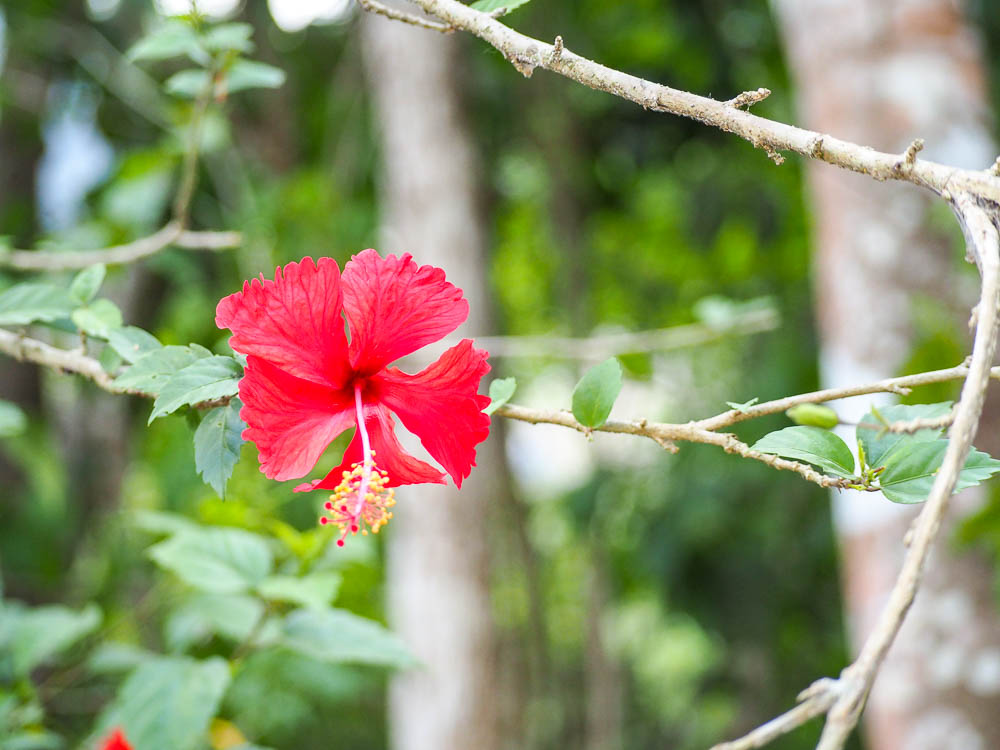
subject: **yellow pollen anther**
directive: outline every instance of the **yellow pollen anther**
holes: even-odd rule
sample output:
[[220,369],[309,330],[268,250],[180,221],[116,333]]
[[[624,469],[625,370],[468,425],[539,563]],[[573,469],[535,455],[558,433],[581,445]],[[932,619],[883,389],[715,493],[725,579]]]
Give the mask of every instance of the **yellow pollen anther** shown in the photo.
[[[395,505],[394,490],[385,488],[389,478],[386,472],[377,468],[373,463],[369,464],[367,482],[365,478],[365,467],[363,461],[353,465],[350,471],[342,471],[342,479],[325,505],[329,519],[323,519],[323,523],[333,523],[342,532],[338,544],[342,545],[344,538],[349,535],[376,533],[392,518],[392,514],[388,509]],[[359,494],[364,491],[363,499]]]

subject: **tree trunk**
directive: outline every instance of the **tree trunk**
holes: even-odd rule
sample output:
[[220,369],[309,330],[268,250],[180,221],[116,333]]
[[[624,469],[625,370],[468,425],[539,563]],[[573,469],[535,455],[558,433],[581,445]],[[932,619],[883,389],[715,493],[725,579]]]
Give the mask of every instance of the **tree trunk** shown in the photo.
[[[979,43],[952,0],[773,0],[785,37],[789,66],[797,80],[803,126],[887,151],[903,151],[914,138],[924,138],[927,145],[921,156],[969,168],[986,168],[994,158],[986,124],[987,106]],[[967,319],[973,288],[960,284],[950,238],[934,227],[931,214],[932,197],[909,185],[882,183],[814,162],[807,167],[814,209],[815,283],[824,386],[842,386],[897,375],[913,346],[912,304],[922,296],[938,300],[952,313]],[[873,750],[1000,748],[1000,715],[995,711],[1000,690],[1000,622],[992,589],[993,570],[974,554],[950,548],[945,527],[916,602],[873,688],[864,727]],[[843,585],[853,643],[859,647],[875,622],[900,568],[905,533],[917,509],[898,506],[868,493],[847,492],[834,495],[834,513],[841,544]],[[864,397],[838,406],[843,420],[856,421],[878,398]],[[982,501],[982,494],[964,493],[954,505],[949,528]]]
[[[398,750],[440,750],[447,747],[492,750],[499,745],[495,690],[495,652],[488,581],[486,508],[506,491],[501,442],[493,438],[479,446],[477,466],[460,491],[450,486],[425,485],[403,488],[388,540],[389,611],[392,624],[423,666],[395,678],[390,691],[390,730],[392,747]],[[461,332],[480,333],[488,329],[485,244],[477,199],[479,194],[478,171],[469,132],[461,117],[455,77],[456,45],[454,38],[373,16],[362,18],[367,73],[374,96],[374,110],[381,129],[382,169],[383,252],[411,251],[418,262],[443,267],[449,279],[463,289],[472,309]]]

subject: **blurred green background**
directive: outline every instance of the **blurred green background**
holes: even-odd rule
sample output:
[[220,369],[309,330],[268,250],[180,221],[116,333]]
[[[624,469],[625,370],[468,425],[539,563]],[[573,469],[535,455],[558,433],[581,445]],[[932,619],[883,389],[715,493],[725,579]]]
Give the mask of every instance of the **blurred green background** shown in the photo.
[[[547,482],[546,466],[530,466],[531,436],[508,425],[515,498],[490,512],[494,615],[500,640],[499,670],[521,675],[524,724],[510,747],[578,747],[583,743],[588,610],[587,575],[597,560],[626,695],[625,747],[701,748],[784,710],[802,687],[846,663],[833,538],[824,491],[791,476],[696,445],[672,457],[625,438],[586,446],[573,434],[562,481]],[[499,334],[573,334],[679,326],[763,297],[780,312],[780,328],[668,354],[624,357],[633,415],[682,421],[722,411],[726,400],[769,399],[818,387],[810,303],[808,224],[799,159],[777,167],[744,142],[690,121],[663,116],[540,72],[526,83],[494,50],[463,37],[463,87],[487,196],[491,298]],[[0,440],[0,568],[7,605],[99,605],[104,619],[22,680],[0,666],[0,734],[20,726],[37,741],[2,748],[74,746],[88,736],[137,657],[135,650],[228,660],[232,671],[211,739],[217,748],[236,738],[272,748],[384,748],[386,667],[311,658],[289,648],[241,650],[254,619],[219,624],[236,605],[199,594],[148,559],[147,549],[178,523],[244,528],[267,540],[284,572],[337,574],[336,607],[384,622],[381,550],[359,539],[335,555],[315,522],[319,501],[259,475],[253,445],[246,445],[224,502],[194,471],[190,421],[177,415],[145,426],[148,402],[105,394],[72,378],[1,360],[0,397],[18,403],[30,416],[26,432]],[[209,110],[193,225],[241,230],[243,248],[215,253],[168,250],[135,267],[111,269],[107,289],[131,322],[153,331],[163,343],[223,347],[226,335],[214,326],[214,304],[250,277],[306,255],[347,258],[378,243],[377,150],[353,7],[300,31],[282,30],[261,0],[247,0],[230,18],[254,24],[255,57],[288,72],[284,87],[232,95]],[[125,65],[121,55],[159,19],[149,2],[17,0],[1,3],[5,33],[0,80],[0,231],[13,246],[102,246],[150,233],[166,219],[191,104],[164,95],[160,84],[179,64]],[[537,0],[508,17],[519,30],[545,40],[561,34],[579,54],[678,88],[725,97],[765,84],[775,92],[757,112],[795,122],[791,90],[768,5],[762,1]],[[581,373],[579,363],[521,359],[494,361],[494,374],[518,376],[521,400],[543,401]],[[946,332],[926,338],[938,355],[957,362],[962,349]],[[994,50],[1000,42],[1000,24],[985,0],[977,17]],[[740,427],[747,441],[787,423],[776,416]],[[811,748],[819,728],[810,726],[773,747]],[[132,646],[94,666],[95,648]]]

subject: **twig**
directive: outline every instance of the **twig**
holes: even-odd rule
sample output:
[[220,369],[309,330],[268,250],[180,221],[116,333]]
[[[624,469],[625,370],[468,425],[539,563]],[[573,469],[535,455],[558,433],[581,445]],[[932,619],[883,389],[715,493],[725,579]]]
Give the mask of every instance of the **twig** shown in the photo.
[[157,253],[172,245],[188,249],[200,249],[214,251],[240,246],[242,239],[241,233],[230,231],[183,231],[175,220],[170,222],[153,234],[122,245],[98,249],[78,251],[42,251],[14,250],[4,253],[0,251],[0,266],[22,270],[55,271],[81,269],[97,263],[103,263],[108,265],[130,263]]
[[357,0],[358,4],[366,11],[382,15],[390,19],[399,21],[419,27],[444,33],[450,33],[454,32],[454,27],[389,7],[376,0]]
[[[704,345],[731,337],[773,330],[780,324],[780,318],[775,310],[755,310],[743,315],[726,328],[713,327],[703,324],[692,324],[645,331],[598,335],[587,337],[523,336],[492,336],[475,338],[477,346],[489,350],[491,357],[519,358],[526,357],[555,358],[581,360],[601,360],[614,355],[644,352],[661,352]],[[445,343],[458,343],[456,339]]]
[[777,158],[779,150],[791,151],[882,180],[901,180],[925,187],[937,192],[962,192],[1000,202],[1000,179],[985,170],[966,170],[926,160],[915,161],[912,169],[898,170],[899,154],[881,152],[830,136],[761,117],[714,99],[675,89],[612,69],[573,53],[562,46],[558,55],[555,46],[517,32],[490,16],[455,0],[412,0],[418,7],[454,28],[468,31],[495,47],[520,73],[529,76],[537,66],[563,75],[584,85],[634,102],[645,108],[691,118],[739,136]]
[[835,694],[831,691],[824,691],[803,701],[793,708],[769,721],[739,739],[714,745],[710,750],[752,750],[763,747],[783,735],[797,728],[810,720],[827,712],[834,702]]
[[62,372],[78,374],[92,381],[101,388],[113,392],[120,392],[113,384],[113,377],[104,370],[99,361],[78,350],[64,350],[35,339],[27,338],[0,328],[0,350],[18,360],[32,362]]

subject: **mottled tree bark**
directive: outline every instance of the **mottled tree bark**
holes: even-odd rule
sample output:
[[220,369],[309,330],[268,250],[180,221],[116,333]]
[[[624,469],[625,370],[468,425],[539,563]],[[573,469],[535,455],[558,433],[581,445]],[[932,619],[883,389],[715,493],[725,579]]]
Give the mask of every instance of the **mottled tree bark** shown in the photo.
[[[979,41],[952,0],[773,0],[785,36],[790,68],[797,81],[802,125],[880,149],[902,152],[915,137],[927,141],[922,156],[969,168],[987,168],[994,156],[987,129],[987,106]],[[974,287],[961,283],[950,241],[931,221],[932,197],[911,186],[877,182],[814,162],[807,167],[814,213],[816,311],[821,341],[823,386],[841,386],[897,374],[913,346],[912,306],[921,295],[938,300],[963,319],[975,300]],[[950,547],[946,528],[910,614],[874,686],[864,724],[870,747],[879,750],[950,748],[973,750],[1000,747],[1000,715],[995,710],[1000,692],[1000,621],[991,587],[993,571],[972,553]],[[834,512],[841,543],[843,582],[852,640],[858,646],[870,630],[897,575],[904,550],[902,540],[916,510],[893,505],[880,496],[849,492],[834,496]],[[951,526],[981,502],[982,494],[966,493],[953,506]],[[842,418],[853,422],[877,399],[867,397],[841,407]]]
[[[395,750],[440,750],[444,748],[498,748],[495,653],[487,570],[486,508],[506,490],[501,443],[492,438],[478,448],[478,465],[460,491],[450,486],[425,485],[401,489],[396,517],[388,532],[388,574],[390,621],[423,666],[394,679],[390,695],[390,733]],[[366,64],[382,146],[383,252],[411,251],[418,262],[444,267],[449,280],[461,287],[470,302],[471,316],[459,333],[479,333],[488,329],[485,242],[477,202],[479,191],[478,171],[470,135],[461,115],[455,77],[456,39],[377,17],[362,18]]]

